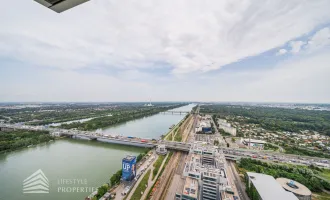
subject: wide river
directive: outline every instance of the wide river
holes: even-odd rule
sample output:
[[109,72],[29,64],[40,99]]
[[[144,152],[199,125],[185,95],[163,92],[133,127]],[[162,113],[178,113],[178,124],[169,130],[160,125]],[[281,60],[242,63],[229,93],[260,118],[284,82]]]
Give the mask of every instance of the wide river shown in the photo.
[[[43,145],[41,145],[5,154],[0,154],[0,200],[42,200],[46,199],[51,200],[82,200],[100,185],[109,182],[110,176],[121,168],[121,159],[127,155],[137,155],[146,149],[141,148],[103,143],[94,141],[89,141],[69,139],[63,139]],[[134,136],[142,138],[157,138],[169,131],[169,127],[173,124],[177,124],[185,115],[157,114],[152,116],[128,122],[101,130],[105,134],[117,134],[129,136]],[[35,194],[23,193],[23,181],[39,170],[42,171],[48,180],[49,186],[49,193]],[[193,104],[173,110],[190,111],[194,105]]]

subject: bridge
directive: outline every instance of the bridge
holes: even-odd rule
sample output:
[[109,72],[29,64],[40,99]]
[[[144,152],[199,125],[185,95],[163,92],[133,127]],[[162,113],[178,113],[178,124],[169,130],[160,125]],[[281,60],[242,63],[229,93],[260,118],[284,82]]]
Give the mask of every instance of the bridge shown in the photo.
[[[170,141],[151,139],[146,139],[135,137],[129,137],[117,135],[109,135],[101,134],[96,132],[88,131],[70,130],[54,128],[47,128],[31,126],[25,126],[10,124],[0,124],[0,130],[5,131],[16,129],[41,130],[49,131],[50,134],[54,136],[63,136],[77,139],[92,140],[114,144],[118,144],[125,145],[141,147],[152,148],[156,147],[158,145],[165,145],[165,148],[176,151],[180,151],[189,152],[193,144],[193,143],[178,142],[174,141]],[[222,147],[218,147],[219,151],[222,151],[227,159],[237,160],[242,157],[249,158],[263,159],[268,158],[275,158],[279,161],[288,161],[292,162],[305,164],[312,163],[319,163],[325,161],[329,163],[328,159],[290,154],[286,154],[275,152],[263,151],[259,151],[247,149],[242,149]]]
[[175,114],[179,114],[180,115],[184,114],[188,114],[191,112],[187,111],[164,111],[159,113],[164,114],[173,114],[171,115]]

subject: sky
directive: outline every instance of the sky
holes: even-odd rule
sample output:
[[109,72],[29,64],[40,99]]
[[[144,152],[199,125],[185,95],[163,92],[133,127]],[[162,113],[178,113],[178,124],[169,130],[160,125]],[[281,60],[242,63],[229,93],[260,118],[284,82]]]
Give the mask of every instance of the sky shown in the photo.
[[60,102],[79,102],[150,101],[158,101],[283,102],[330,103],[330,0],[324,0],[183,0],[92,0],[60,14],[44,7],[32,0],[13,0],[2,2],[0,16],[0,102],[32,102],[39,101]]

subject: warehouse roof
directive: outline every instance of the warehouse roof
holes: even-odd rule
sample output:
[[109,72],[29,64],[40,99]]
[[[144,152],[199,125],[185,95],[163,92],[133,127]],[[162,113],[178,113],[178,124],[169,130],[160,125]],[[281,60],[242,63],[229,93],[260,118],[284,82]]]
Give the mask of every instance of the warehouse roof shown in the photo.
[[254,143],[264,144],[267,143],[266,141],[253,139],[244,139],[243,138],[244,142],[249,143],[249,142]]

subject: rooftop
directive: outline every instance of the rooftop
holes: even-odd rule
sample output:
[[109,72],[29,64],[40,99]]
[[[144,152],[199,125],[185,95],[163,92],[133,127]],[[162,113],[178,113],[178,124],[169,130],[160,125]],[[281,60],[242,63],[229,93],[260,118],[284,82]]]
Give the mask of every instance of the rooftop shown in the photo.
[[258,143],[263,144],[268,143],[262,140],[250,139],[251,140],[247,139],[242,139],[246,142],[249,143],[249,141],[252,143]]
[[[291,179],[283,178],[277,178],[276,180],[283,188],[296,194],[307,196],[311,195],[311,191],[305,186],[298,182],[290,180]],[[294,187],[290,186],[291,183],[293,186]],[[288,184],[289,183],[289,186]]]
[[183,191],[183,194],[194,198],[197,198],[198,190],[198,180],[188,177],[187,176],[185,183]]
[[130,161],[131,161],[136,158],[136,156],[128,155],[124,158],[123,159],[123,160]]
[[276,200],[280,199],[287,200],[298,200],[298,199],[293,193],[285,191],[277,181],[272,176],[258,173],[248,172],[247,173],[248,175],[255,188],[256,188],[260,196],[263,200]]

